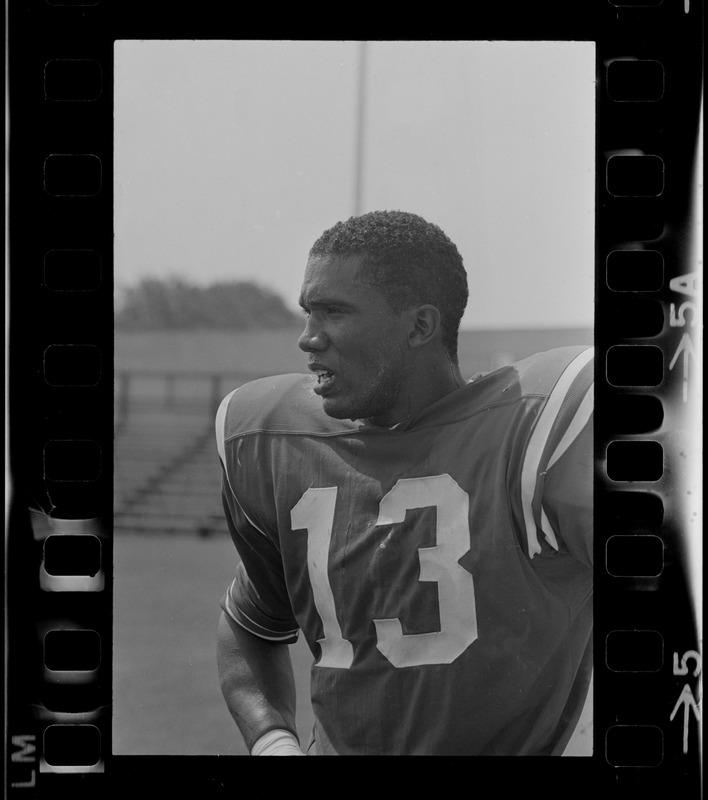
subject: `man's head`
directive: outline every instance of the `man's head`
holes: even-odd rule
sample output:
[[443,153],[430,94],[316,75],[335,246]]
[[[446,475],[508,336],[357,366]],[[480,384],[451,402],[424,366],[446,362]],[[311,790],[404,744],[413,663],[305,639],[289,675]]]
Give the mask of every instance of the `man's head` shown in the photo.
[[468,300],[467,274],[457,247],[439,227],[414,214],[400,211],[374,211],[336,224],[324,232],[310,249],[309,258],[360,256],[363,260],[361,279],[379,290],[395,312],[429,303],[439,309],[441,319],[443,348],[453,363],[457,364],[457,341],[460,322]]
[[371,418],[380,424],[394,424],[450,389],[451,376],[457,371],[457,334],[467,298],[466,274],[456,247],[440,229],[415,215],[401,212],[373,212],[335,225],[321,236],[310,251],[300,301],[309,319],[298,344],[310,357],[310,367],[320,379],[315,391],[322,396],[325,413],[337,418]]

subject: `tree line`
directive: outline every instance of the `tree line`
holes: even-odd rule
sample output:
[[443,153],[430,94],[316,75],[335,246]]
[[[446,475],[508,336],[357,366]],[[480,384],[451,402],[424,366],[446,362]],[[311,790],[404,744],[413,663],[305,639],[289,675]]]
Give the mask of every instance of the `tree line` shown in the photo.
[[299,316],[289,309],[277,293],[250,281],[217,282],[207,286],[198,286],[178,278],[163,279],[147,278],[134,286],[127,288],[122,302],[115,315],[115,323],[118,328],[144,330],[273,328],[291,326],[300,322]]

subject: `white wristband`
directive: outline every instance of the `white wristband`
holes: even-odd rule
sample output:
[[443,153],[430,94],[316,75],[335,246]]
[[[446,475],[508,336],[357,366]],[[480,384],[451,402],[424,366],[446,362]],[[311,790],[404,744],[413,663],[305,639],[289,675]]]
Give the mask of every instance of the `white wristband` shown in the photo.
[[305,755],[300,748],[297,738],[289,731],[282,729],[276,729],[269,731],[260,737],[254,744],[251,750],[251,756],[290,756]]

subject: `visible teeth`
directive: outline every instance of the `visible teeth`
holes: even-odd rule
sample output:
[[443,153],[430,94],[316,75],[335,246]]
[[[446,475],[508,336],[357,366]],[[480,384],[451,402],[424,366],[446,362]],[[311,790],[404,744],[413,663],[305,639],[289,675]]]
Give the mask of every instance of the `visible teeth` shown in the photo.
[[317,376],[319,381],[332,377],[332,373],[330,371],[324,370],[319,370],[315,372]]

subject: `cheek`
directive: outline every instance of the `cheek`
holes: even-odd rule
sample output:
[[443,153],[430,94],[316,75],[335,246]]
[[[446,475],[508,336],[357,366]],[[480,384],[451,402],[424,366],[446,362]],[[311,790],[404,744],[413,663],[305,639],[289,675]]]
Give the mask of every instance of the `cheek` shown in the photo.
[[380,378],[389,377],[399,377],[405,370],[405,350],[400,343],[390,339],[378,339],[372,341],[365,352],[364,357],[370,373]]
[[332,332],[331,341],[338,351],[343,363],[347,363],[358,371],[378,374],[401,363],[405,356],[406,349],[405,338],[397,325],[389,320],[382,323],[378,318],[365,325],[358,325],[352,329],[341,328]]

